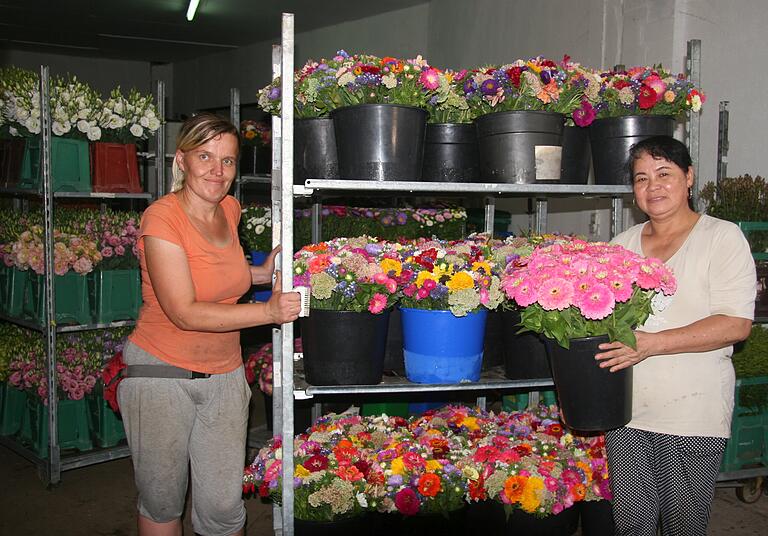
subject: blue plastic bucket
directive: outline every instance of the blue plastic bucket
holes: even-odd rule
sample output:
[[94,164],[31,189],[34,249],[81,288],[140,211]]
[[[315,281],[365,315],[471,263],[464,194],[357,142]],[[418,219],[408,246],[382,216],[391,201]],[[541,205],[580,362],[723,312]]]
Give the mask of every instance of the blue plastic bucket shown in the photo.
[[268,252],[259,251],[255,250],[251,250],[250,253],[251,261],[251,265],[255,266],[259,266],[263,264],[266,260],[268,256]]
[[483,355],[483,343],[487,313],[485,309],[458,318],[449,311],[426,310],[401,308],[405,367],[406,375],[409,380],[416,383],[456,383],[464,381],[479,381]]

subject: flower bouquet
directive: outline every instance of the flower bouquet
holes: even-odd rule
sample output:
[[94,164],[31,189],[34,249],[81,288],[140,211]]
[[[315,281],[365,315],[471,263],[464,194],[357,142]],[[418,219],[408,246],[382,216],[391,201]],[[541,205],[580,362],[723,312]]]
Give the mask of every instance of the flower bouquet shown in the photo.
[[157,110],[151,95],[141,93],[133,88],[126,97],[119,87],[111,92],[109,98],[103,102],[101,112],[98,118],[98,125],[101,129],[103,135],[102,140],[106,142],[129,144],[148,139],[156,133],[162,123],[157,116]]
[[240,129],[241,137],[244,145],[248,145],[271,146],[271,126],[265,122],[252,120],[241,120]]
[[243,208],[239,226],[239,231],[240,239],[247,251],[270,252],[272,248],[272,228],[271,207],[255,205],[251,205]]
[[582,90],[578,86],[566,83],[571,72],[578,67],[567,56],[559,63],[540,57],[516,61],[507,65],[486,67],[476,70],[464,79],[463,90],[475,118],[489,113],[507,111],[548,111],[567,114],[573,111],[581,101]]
[[611,341],[617,341],[635,347],[634,328],[644,323],[653,310],[653,298],[661,293],[667,297],[676,291],[676,282],[671,271],[658,259],[644,258],[618,245],[575,239],[569,242],[537,248],[520,266],[514,266],[506,272],[502,282],[502,287],[508,298],[521,308],[521,321],[524,328],[555,340],[561,347],[568,348],[570,339],[603,335],[607,335]]
[[[623,71],[606,71],[598,73],[602,80],[600,89],[595,96],[594,91],[588,91],[584,94],[594,107],[596,119],[631,115],[659,115],[681,117],[686,111],[699,112],[706,99],[704,94],[682,75],[673,75],[659,66],[652,67],[640,66]],[[584,126],[589,123],[585,119]]]
[[438,78],[439,84],[430,98],[426,101],[426,108],[429,114],[428,123],[471,123],[472,115],[464,91],[464,82],[469,74],[467,70],[454,71],[450,70],[444,71],[438,71]]
[[326,242],[306,246],[294,254],[294,285],[309,287],[311,294],[310,305],[312,309],[380,313],[394,305],[397,294],[397,282],[393,276],[401,273],[401,264],[392,245],[366,236],[362,236],[355,238],[339,238]]
[[[339,102],[333,99],[331,89],[337,85],[336,73],[341,63],[340,59],[335,58],[331,60],[323,59],[316,61],[312,59],[307,60],[303,66],[294,73],[294,91],[295,99],[294,116],[298,119],[325,117],[334,109],[339,106]],[[281,82],[278,76],[273,81],[258,92],[258,104],[264,111],[273,115],[280,115],[281,99]]]

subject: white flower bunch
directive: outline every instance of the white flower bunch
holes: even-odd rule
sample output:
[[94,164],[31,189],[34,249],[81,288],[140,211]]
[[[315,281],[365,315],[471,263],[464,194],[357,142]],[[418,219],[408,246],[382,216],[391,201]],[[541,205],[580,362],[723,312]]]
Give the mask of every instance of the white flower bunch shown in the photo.
[[270,251],[272,235],[271,230],[272,226],[271,209],[270,207],[252,205],[242,209],[242,213],[239,232],[241,239],[250,250],[261,251]]
[[40,133],[40,102],[37,76],[33,72],[13,67],[0,69],[0,128],[7,131],[11,136],[28,136]]
[[85,138],[90,141],[99,141],[103,135],[99,124],[99,115],[101,111],[101,99],[97,92],[87,84],[79,81],[73,76],[66,79],[57,77],[51,84],[50,101],[52,128],[53,135],[80,138]]
[[106,137],[112,140],[126,143],[148,138],[156,133],[161,124],[151,95],[143,95],[135,89],[131,90],[127,97],[122,94],[121,89],[117,88],[111,92],[109,99],[104,102],[100,124],[105,131]]

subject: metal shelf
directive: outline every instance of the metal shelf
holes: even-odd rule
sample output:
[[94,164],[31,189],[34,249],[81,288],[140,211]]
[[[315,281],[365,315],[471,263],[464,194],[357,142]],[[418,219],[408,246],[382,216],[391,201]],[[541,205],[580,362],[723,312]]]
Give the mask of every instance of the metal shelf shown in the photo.
[[[53,198],[97,198],[120,199],[144,199],[151,200],[154,196],[149,193],[124,193],[102,192],[53,192]],[[0,188],[0,194],[19,196],[19,195],[26,196],[41,197],[44,192],[34,189],[10,188]]]
[[338,190],[350,191],[355,190],[390,192],[427,193],[435,195],[448,194],[460,194],[471,193],[489,195],[520,195],[550,197],[559,196],[572,197],[578,195],[586,197],[609,197],[627,195],[633,193],[630,185],[539,184],[474,183],[450,183],[407,181],[376,181],[333,179],[307,179],[304,185],[297,185],[293,187],[294,194],[300,196],[309,196],[319,191]]
[[[55,331],[59,333],[73,332],[122,327],[131,326],[135,325],[135,320],[127,320],[108,323],[98,323],[90,324],[70,325],[56,326]],[[10,316],[4,314],[0,314],[0,319],[12,323],[31,329],[38,331],[42,331],[47,328],[33,321]]]
[[301,361],[297,361],[295,365],[294,388],[294,398],[299,399],[309,399],[315,396],[342,394],[373,394],[396,393],[436,392],[445,391],[474,391],[508,389],[531,389],[548,388],[554,385],[553,380],[549,378],[518,380],[510,380],[504,376],[503,366],[492,367],[482,372],[479,382],[469,382],[449,384],[419,384],[411,382],[406,378],[395,373],[385,373],[381,383],[376,385],[335,385],[321,386],[311,385],[306,382]]
[[271,184],[271,175],[267,174],[258,174],[256,175],[242,175],[239,180],[240,184],[263,184],[267,185]]

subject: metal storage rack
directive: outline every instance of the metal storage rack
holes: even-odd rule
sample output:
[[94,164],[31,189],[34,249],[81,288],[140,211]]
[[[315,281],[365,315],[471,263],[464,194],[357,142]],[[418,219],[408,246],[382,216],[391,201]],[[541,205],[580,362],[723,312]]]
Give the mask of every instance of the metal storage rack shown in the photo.
[[[281,267],[292,267],[293,215],[293,196],[306,196],[329,191],[366,191],[416,193],[432,192],[485,195],[486,230],[491,230],[494,219],[495,197],[500,196],[534,197],[536,201],[536,232],[544,232],[547,221],[547,197],[571,197],[577,195],[593,197],[610,197],[612,201],[611,235],[620,232],[623,225],[622,218],[623,196],[632,192],[629,186],[482,184],[400,182],[382,182],[309,179],[302,185],[293,186],[293,115],[294,19],[293,14],[283,14],[281,45],[273,48],[273,76],[280,76],[282,81],[282,117],[273,117],[273,160],[272,179],[273,245],[284,245],[278,260]],[[378,385],[366,386],[310,386],[294,373],[294,350],[293,346],[294,328],[292,323],[273,330],[274,366],[274,427],[281,430],[283,468],[282,507],[274,506],[274,533],[290,536],[294,535],[293,450],[294,423],[293,414],[293,400],[331,394],[381,393],[443,391],[479,391],[504,388],[517,389],[548,387],[552,385],[551,380],[510,381],[493,372],[484,374],[480,382],[470,384],[430,385],[413,384],[404,380],[388,380]],[[283,269],[282,292],[289,292],[293,287],[292,269]]]
[[[42,191],[15,188],[9,189],[0,189],[0,194],[8,196],[43,197],[44,231],[45,283],[44,314],[45,322],[42,326],[27,320],[1,315],[0,319],[42,332],[45,338],[48,369],[47,373],[48,385],[56,385],[56,339],[58,333],[72,332],[133,325],[135,321],[120,321],[104,324],[91,324],[68,326],[58,326],[50,319],[55,317],[55,303],[53,243],[53,215],[55,198],[84,198],[108,200],[115,199],[151,200],[164,194],[165,187],[163,159],[155,156],[164,154],[164,107],[165,89],[163,81],[158,81],[156,92],[158,115],[161,125],[156,135],[156,151],[152,153],[141,153],[142,157],[156,159],[156,182],[153,186],[156,193],[122,193],[54,192],[51,168],[51,120],[49,104],[49,70],[47,66],[40,67],[41,132],[41,173]],[[102,462],[129,456],[131,451],[125,445],[62,456],[59,448],[57,418],[57,389],[48,389],[48,409],[49,455],[47,459],[42,458],[10,437],[0,437],[0,443],[36,464],[40,478],[47,485],[57,484],[61,479],[61,472]]]

